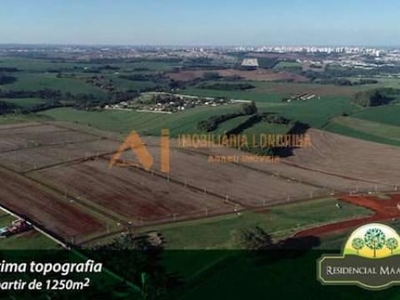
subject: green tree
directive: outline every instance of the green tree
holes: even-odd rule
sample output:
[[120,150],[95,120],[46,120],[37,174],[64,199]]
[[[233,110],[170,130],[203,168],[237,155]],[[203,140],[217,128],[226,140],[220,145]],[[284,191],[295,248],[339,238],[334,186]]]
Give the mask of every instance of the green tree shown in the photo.
[[386,238],[384,233],[381,229],[375,228],[371,228],[365,233],[364,238],[365,245],[372,250],[373,250],[374,254],[374,259],[376,256],[376,251],[381,249],[385,246]]
[[391,249],[391,254],[393,254],[393,251],[398,248],[398,241],[394,238],[389,238],[386,242],[386,246],[390,251]]
[[355,238],[355,240],[354,238],[352,242],[352,246],[357,252],[358,255],[359,253],[359,252],[365,245],[365,244],[362,238]]
[[273,244],[272,240],[271,235],[266,232],[261,227],[257,226],[249,229],[243,229],[233,232],[233,241],[235,245],[242,249],[253,250],[260,250],[269,248]]
[[257,113],[258,110],[256,105],[254,101],[251,101],[251,103],[244,103],[242,106],[242,112],[246,115],[251,115]]

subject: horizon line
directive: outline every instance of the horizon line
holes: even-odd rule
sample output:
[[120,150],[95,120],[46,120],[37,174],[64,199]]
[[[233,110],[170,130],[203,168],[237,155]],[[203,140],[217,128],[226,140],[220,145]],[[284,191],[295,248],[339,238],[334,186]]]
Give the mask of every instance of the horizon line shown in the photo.
[[257,48],[268,47],[317,47],[321,48],[328,47],[347,47],[370,48],[375,48],[379,47],[384,48],[400,48],[400,45],[383,45],[341,44],[277,44],[128,44],[86,43],[19,43],[1,43],[0,41],[0,46],[73,46],[96,47],[197,47],[195,48],[204,47],[219,47],[223,48],[232,47]]

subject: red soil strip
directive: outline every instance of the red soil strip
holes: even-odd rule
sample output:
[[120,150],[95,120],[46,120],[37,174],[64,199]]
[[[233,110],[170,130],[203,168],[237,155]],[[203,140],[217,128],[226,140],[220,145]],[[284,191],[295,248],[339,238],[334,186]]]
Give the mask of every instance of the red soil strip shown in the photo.
[[400,217],[400,210],[397,206],[400,202],[400,194],[388,195],[391,199],[380,199],[376,197],[359,195],[360,196],[344,196],[339,199],[351,204],[363,207],[374,211],[375,213],[373,216],[350,220],[321,226],[301,231],[294,235],[295,237],[314,236],[320,236],[360,226],[367,223],[387,220]]

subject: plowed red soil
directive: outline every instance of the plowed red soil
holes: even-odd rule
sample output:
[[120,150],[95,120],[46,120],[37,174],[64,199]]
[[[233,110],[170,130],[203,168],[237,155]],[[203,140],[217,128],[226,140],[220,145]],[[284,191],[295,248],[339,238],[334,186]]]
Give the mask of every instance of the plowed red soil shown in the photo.
[[387,220],[400,217],[400,210],[397,206],[400,202],[400,193],[395,195],[389,195],[390,199],[381,199],[371,196],[344,196],[340,198],[340,200],[359,206],[372,210],[376,213],[373,216],[350,220],[321,226],[305,230],[300,232],[295,235],[296,237],[313,236],[319,236],[360,226],[367,223]]
[[0,176],[1,180],[0,189],[0,204],[22,216],[34,221],[39,225],[45,227],[52,232],[64,238],[78,237],[98,231],[103,228],[101,222],[72,204],[61,201],[58,195],[40,185],[21,176],[6,170],[0,169]]

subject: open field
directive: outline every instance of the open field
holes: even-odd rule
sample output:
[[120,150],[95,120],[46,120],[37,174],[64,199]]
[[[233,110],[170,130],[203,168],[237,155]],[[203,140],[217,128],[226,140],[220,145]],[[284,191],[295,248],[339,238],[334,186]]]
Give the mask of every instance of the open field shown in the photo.
[[387,106],[371,107],[367,108],[353,114],[352,117],[367,120],[384,124],[396,126],[400,126],[400,121],[399,117],[400,111],[400,105],[385,105]]
[[12,236],[4,239],[0,239],[0,250],[50,250],[61,249],[56,243],[40,233],[36,231],[31,230],[31,231]]
[[101,223],[93,217],[81,211],[76,207],[61,200],[57,194],[34,182],[16,174],[0,168],[0,176],[2,179],[0,193],[0,204],[15,212],[32,220],[38,224],[50,230],[61,237],[68,238],[81,235],[89,234],[102,229]]
[[166,239],[166,245],[167,249],[211,249],[215,248],[230,249],[236,247],[232,243],[232,234],[237,230],[259,226],[275,238],[278,239],[289,236],[305,228],[313,228],[328,223],[333,223],[340,220],[345,220],[364,217],[372,215],[372,211],[354,205],[339,201],[342,207],[341,209],[337,209],[335,205],[338,201],[333,198],[329,198],[272,207],[266,211],[254,212],[244,212],[240,216],[233,214],[229,216],[217,217],[205,220],[191,221],[175,224],[164,225],[158,228],[160,232]]
[[244,91],[229,91],[217,90],[205,89],[193,87],[190,87],[186,89],[180,91],[177,93],[184,95],[189,95],[201,97],[226,97],[230,99],[249,100],[257,101],[257,105],[260,102],[266,103],[281,104],[282,95],[276,94],[270,94],[264,93],[255,89]]
[[6,115],[0,115],[0,125],[2,126],[6,126],[12,124],[18,125],[18,124],[35,122],[37,121],[44,122],[49,121],[52,119],[48,117],[43,115],[35,114],[8,114]]
[[[248,289],[257,295],[273,282],[274,290],[288,298],[296,298],[303,293],[304,297],[310,297],[310,291],[317,297],[323,290],[330,295],[329,299],[347,299],[350,293],[359,298],[365,297],[368,292],[356,287],[347,287],[346,298],[341,298],[344,290],[328,289],[315,280],[315,269],[309,268],[323,255],[330,254],[339,254],[347,237],[356,226],[360,226],[366,223],[385,220],[386,224],[398,229],[400,221],[392,221],[392,217],[399,218],[400,212],[396,207],[400,199],[398,195],[391,195],[389,199],[379,199],[369,196],[344,197],[343,201],[351,207],[341,207],[348,210],[356,205],[374,210],[374,215],[366,216],[367,214],[357,213],[358,217],[365,216],[357,220],[343,221],[333,224],[319,226],[301,231],[293,240],[312,239],[316,241],[316,245],[306,251],[299,250],[286,253],[284,249],[279,251],[279,255],[271,259],[272,252],[264,251],[255,257],[249,258],[249,254],[236,251],[209,250],[205,251],[181,251],[177,253],[171,252],[166,255],[165,262],[170,268],[176,270],[185,278],[188,288],[179,290],[170,299],[179,294],[181,299],[200,299],[210,293],[217,294],[221,289],[221,277],[224,282],[222,288],[227,291],[224,297],[229,293],[236,296],[243,290],[243,285],[252,287]],[[180,228],[183,236],[177,234],[176,239],[181,240],[185,237],[196,246],[197,240],[190,239],[190,235],[199,234],[199,231],[190,232],[205,225],[199,224],[195,228],[195,224]],[[288,280],[292,283],[291,289],[287,289],[288,276],[293,273],[293,268],[304,270],[299,281],[297,275]],[[396,294],[389,289],[378,294],[386,293],[385,298],[396,299]],[[305,294],[304,290],[304,281],[316,283]],[[238,280],[238,276],[243,276],[240,280],[241,288],[237,289],[231,284],[232,280]],[[181,269],[176,262],[178,257],[183,259],[188,268]],[[165,228],[164,233],[173,235],[179,229],[171,228]],[[287,214],[279,214],[278,217],[290,216],[289,207],[280,206],[280,210],[287,210]],[[219,233],[217,225],[215,229],[207,228],[207,232]],[[302,208],[298,206],[294,217],[299,217],[298,212],[302,213]],[[318,203],[318,209],[321,209],[320,214],[324,214],[321,203]],[[198,289],[208,291],[199,296]],[[221,239],[225,239],[229,232],[224,232]],[[249,292],[241,294],[244,298],[249,296]],[[212,239],[214,235],[207,235],[204,230],[203,234]],[[307,203],[302,203],[304,209]],[[326,212],[332,214],[332,209]],[[219,280],[216,286],[214,280]],[[268,277],[266,282],[261,281]],[[336,210],[341,213],[346,211]],[[261,225],[256,223],[251,226]],[[298,204],[292,204],[293,208]],[[271,209],[270,214],[275,213]],[[254,292],[255,288],[259,292]]]
[[[233,205],[224,203],[221,199],[205,194],[201,191],[195,191],[146,172],[133,169],[115,167],[110,169],[106,160],[98,160],[61,167],[55,167],[29,174],[34,178],[47,183],[60,189],[66,189],[68,193],[93,202],[132,221],[136,225],[143,225],[143,222],[160,221],[172,221],[190,216],[199,217],[233,211]],[[91,189],[87,188],[90,183]]]
[[297,167],[315,171],[316,172],[328,174],[364,181],[368,181],[380,185],[386,185],[388,190],[393,190],[396,186],[400,185],[398,162],[400,158],[400,150],[396,147],[369,142],[355,139],[313,129],[307,131],[310,134],[313,146],[311,149],[298,149],[294,151],[294,156],[289,157],[283,162]]
[[[336,194],[363,191],[393,191],[396,185],[400,185],[396,163],[400,155],[397,148],[366,142],[312,129],[307,132],[311,135],[312,148],[294,149],[294,156],[282,159],[280,163],[213,163],[208,161],[208,155],[246,154],[238,150],[223,148],[190,149],[178,147],[176,138],[171,140],[169,180],[157,172],[153,173],[132,167],[117,167],[109,168],[108,163],[112,153],[118,149],[120,142],[105,137],[90,127],[80,128],[78,124],[71,124],[73,130],[59,124],[22,123],[0,127],[0,136],[3,143],[0,164],[17,171],[29,171],[26,175],[34,181],[2,169],[5,178],[1,201],[4,205],[29,217],[62,236],[91,235],[95,232],[104,232],[104,223],[96,219],[97,213],[124,222],[130,222],[134,227],[163,222],[172,223],[178,220],[207,217],[219,214],[232,214],[236,218],[235,209],[255,208]],[[153,169],[157,170],[160,163],[159,139],[148,136],[145,140],[154,160]],[[127,150],[120,159],[136,161],[135,155]],[[71,199],[78,199],[80,203],[72,204],[64,195]],[[275,234],[283,236],[288,233],[285,229],[280,233]],[[90,214],[91,209],[95,210],[96,218]],[[86,204],[86,210],[82,210],[81,203]]]
[[[258,172],[263,175],[266,175],[265,180],[266,182],[275,177],[294,183],[301,183],[309,185],[311,188],[308,195],[304,198],[325,197],[333,193],[345,193],[362,191],[366,192],[373,191],[376,185],[375,183],[336,174],[331,174],[328,172],[319,172],[310,168],[300,168],[284,162],[286,161],[281,159],[281,163],[245,163],[241,162],[242,167]],[[192,151],[203,155],[205,161],[209,155],[232,155],[240,156],[244,154],[242,151],[236,149],[218,148],[200,148],[196,149],[192,149]],[[292,199],[295,197],[294,190],[290,189],[285,191],[285,195]],[[377,184],[378,189],[387,189],[388,187],[382,184]],[[311,152],[312,148],[301,149],[304,153]]]
[[17,107],[24,108],[31,108],[37,105],[46,103],[46,101],[42,99],[38,98],[24,98],[10,99],[6,99],[2,98],[0,101],[16,105]]
[[[41,249],[39,250],[52,249],[57,249],[61,247],[44,235],[33,229],[26,232],[14,235],[4,238],[0,238],[0,250],[34,250]],[[0,209],[0,227],[5,227],[11,224],[16,218],[4,211]]]
[[217,115],[235,112],[240,109],[240,105],[230,105],[215,107],[199,107],[172,114],[161,114],[131,111],[126,111],[108,110],[100,112],[92,112],[76,110],[71,108],[63,108],[48,110],[40,114],[55,119],[53,120],[75,122],[81,124],[90,125],[99,129],[117,132],[125,134],[129,134],[133,129],[145,135],[152,135],[156,136],[160,135],[160,131],[165,128],[170,129],[171,135],[176,137],[178,134],[197,133],[201,132],[197,128],[197,123],[202,120],[205,120],[214,115]]
[[6,90],[28,90],[32,91],[44,89],[54,89],[59,90],[63,92],[69,92],[75,94],[83,93],[88,94],[90,93],[95,95],[98,97],[105,97],[105,93],[101,89],[93,87],[87,84],[83,81],[78,79],[64,78],[57,78],[56,74],[52,73],[34,74],[34,75],[26,73],[16,73],[17,81],[11,84],[4,85],[2,88]]
[[245,130],[240,134],[248,135],[246,136],[250,137],[255,136],[259,136],[262,134],[285,134],[289,131],[290,127],[289,125],[281,124],[273,124],[265,122],[261,122]]
[[[170,152],[170,178],[178,181],[182,184],[195,186],[201,190],[206,189],[208,192],[218,194],[223,199],[227,196],[229,200],[233,201],[245,207],[258,207],[268,205],[272,203],[291,201],[309,197],[310,193],[323,190],[315,187],[302,184],[298,182],[289,182],[283,179],[235,164],[223,162],[221,163],[208,161],[208,157],[187,149],[172,149]],[[160,166],[160,161],[159,148],[148,146],[149,152],[153,155],[154,161],[154,166]],[[123,160],[131,160],[135,158],[130,152],[126,152],[121,158]],[[276,164],[273,162],[264,162],[265,165]],[[243,151],[241,155],[246,155]]]
[[396,146],[400,146],[400,142],[397,141],[392,139],[388,139],[384,137],[373,135],[367,132],[364,132],[349,128],[349,127],[333,122],[328,124],[327,124],[324,130],[341,135],[363,140],[368,141],[384,144]]
[[350,230],[365,224],[383,221],[394,221],[400,217],[400,211],[398,207],[400,196],[399,194],[392,194],[386,199],[381,199],[377,197],[360,195],[356,196],[344,196],[339,199],[348,203],[369,209],[375,213],[371,216],[368,216],[361,218],[324,225],[317,228],[312,228],[301,231],[295,235],[296,237],[307,236],[321,236]]
[[71,68],[71,69],[75,66],[80,65],[76,63],[67,63],[57,62],[55,63],[48,60],[28,58],[8,57],[1,57],[0,62],[0,67],[13,67],[24,72],[30,72],[34,73],[38,72],[43,73],[49,69],[64,68]]
[[34,147],[47,146],[83,142],[92,142],[100,139],[100,138],[89,134],[77,132],[63,128],[57,127],[51,125],[29,124],[25,125],[18,125],[15,127],[0,127],[0,152],[4,152]]
[[169,270],[176,270],[178,274],[182,274],[185,285],[169,294],[166,300],[198,300],[210,298],[210,294],[215,299],[258,299],[273,298],[277,295],[283,299],[317,299],[336,300],[359,299],[383,299],[394,300],[398,299],[398,289],[395,287],[376,292],[372,292],[356,286],[327,286],[320,283],[316,278],[316,261],[323,255],[329,254],[338,255],[339,251],[308,250],[288,251],[283,250],[277,254],[266,251],[256,255],[252,255],[247,252],[239,251],[204,250],[194,251],[185,251],[168,251],[168,262]]
[[[235,99],[245,99],[258,101],[261,96],[267,97],[270,95],[279,95],[282,97],[287,97],[303,93],[314,94],[317,96],[344,97],[350,97],[359,91],[369,89],[365,86],[339,86],[331,84],[302,83],[268,82],[257,82],[251,81],[247,83],[254,84],[255,88],[245,91],[234,91],[236,92],[206,89],[196,88],[188,88],[179,92],[183,94],[206,96],[217,96],[221,97],[225,94],[227,97],[231,97]],[[231,96],[233,92],[236,93],[238,97]],[[258,98],[256,98],[258,94]]]
[[0,153],[0,160],[2,165],[17,172],[26,172],[64,163],[68,161],[83,160],[93,156],[97,156],[109,153],[113,153],[119,146],[118,142],[107,140],[97,140],[92,141],[72,142],[59,145],[54,145],[33,147]]
[[[386,143],[394,145],[400,145],[400,127],[361,119],[357,118],[349,117],[334,117],[331,121],[325,128],[326,130],[339,133],[342,131],[349,136],[367,140]],[[350,134],[353,132],[359,132],[359,134]],[[371,136],[369,139],[365,136]]]
[[[243,80],[266,81],[291,80],[299,82],[303,82],[309,80],[302,76],[284,71],[280,72],[276,72],[269,70],[261,69],[250,71],[246,71],[230,69],[222,69],[220,70],[214,70],[211,72],[218,73],[221,77],[236,76],[240,76]],[[168,76],[175,80],[186,81],[193,80],[197,78],[202,78],[204,74],[211,71],[194,71],[190,70],[188,71],[181,71],[178,73],[169,73]]]
[[149,81],[134,81],[121,78],[118,77],[118,75],[106,75],[105,77],[112,80],[113,82],[119,89],[124,90],[135,90],[139,89],[155,87],[156,83]]
[[217,129],[213,131],[213,133],[218,134],[223,134],[234,128],[238,126],[247,120],[251,116],[240,116],[226,121],[221,124],[219,124]]
[[[60,108],[48,110],[40,113],[41,116],[52,118],[58,121],[63,121],[76,122],[80,124],[90,125],[99,129],[106,130],[128,134],[130,131],[135,130],[143,134],[156,136],[160,134],[160,129],[165,128],[170,129],[172,137],[181,134],[197,133],[201,132],[196,128],[197,122],[208,119],[210,116],[235,112],[240,109],[240,104],[215,107],[199,107],[176,113],[170,115],[138,112],[134,111],[124,111],[108,110],[100,112],[81,111],[70,108]],[[356,111],[357,107],[349,102],[347,97],[331,97],[327,96],[320,99],[314,99],[307,101],[288,103],[281,102],[282,97],[262,94],[246,94],[246,92],[229,92],[233,99],[239,99],[252,100],[253,97],[261,97],[256,99],[258,109],[262,112],[276,112],[287,118],[301,121],[317,128],[323,128],[334,117],[346,112]],[[199,90],[199,94],[203,96],[212,96],[207,94],[208,90]],[[228,93],[219,91],[222,95]]]
[[301,63],[294,61],[281,61],[273,67],[277,70],[281,70],[300,69],[301,71],[302,67]]

